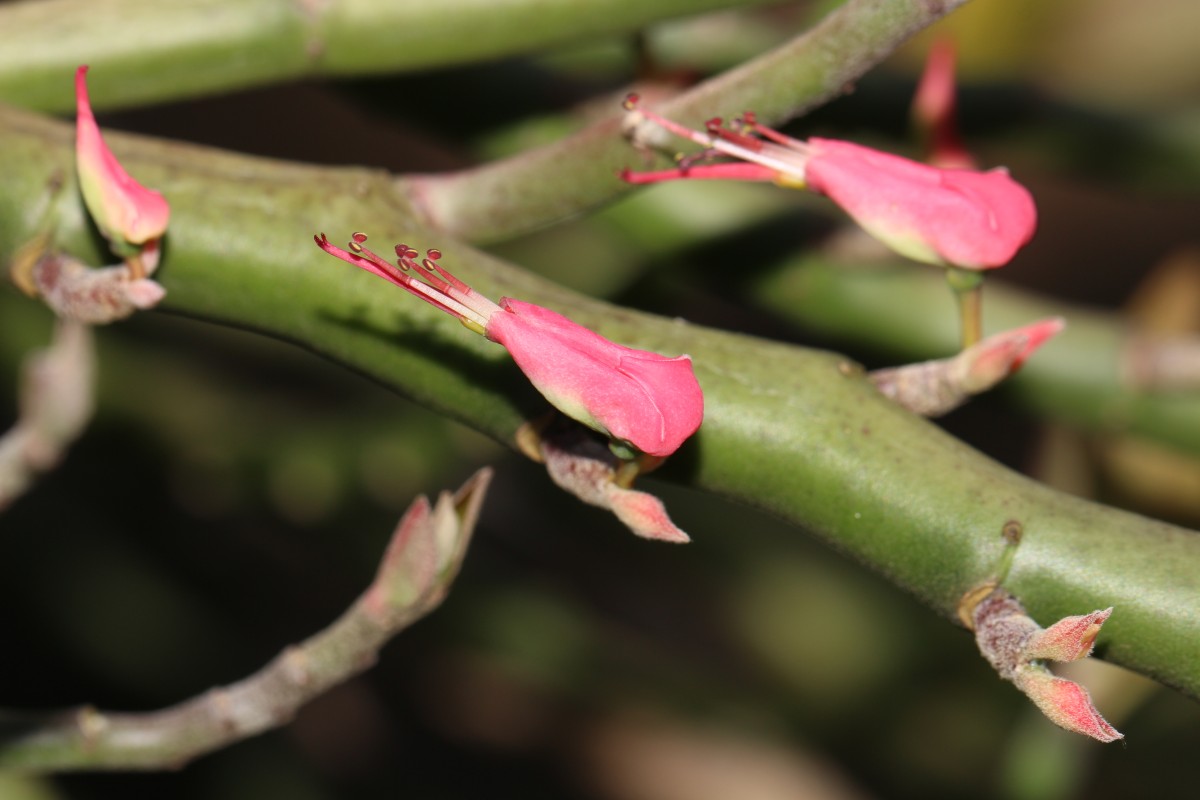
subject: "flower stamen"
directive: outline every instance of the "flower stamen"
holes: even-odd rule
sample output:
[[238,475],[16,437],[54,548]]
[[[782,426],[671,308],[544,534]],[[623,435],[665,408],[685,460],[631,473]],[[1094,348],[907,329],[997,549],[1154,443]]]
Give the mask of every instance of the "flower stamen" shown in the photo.
[[[356,232],[344,250],[333,245],[324,233],[313,237],[320,249],[353,265],[358,266],[406,290],[437,308],[454,316],[467,328],[484,336],[488,321],[493,314],[501,311],[500,307],[474,292],[428,256],[421,264],[414,259],[420,254],[403,244],[396,246],[397,261],[392,264],[362,244],[368,239],[366,233]],[[427,255],[442,255],[437,250],[431,250]]]

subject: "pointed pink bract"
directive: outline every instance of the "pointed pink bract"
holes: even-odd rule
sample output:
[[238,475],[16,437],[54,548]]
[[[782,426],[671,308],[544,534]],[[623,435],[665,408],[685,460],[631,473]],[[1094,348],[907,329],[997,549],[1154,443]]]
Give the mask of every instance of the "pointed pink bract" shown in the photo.
[[551,403],[571,417],[653,456],[668,456],[696,431],[703,419],[703,396],[688,355],[672,358],[619,345],[549,309],[504,297],[500,304],[504,311],[489,318],[486,331],[489,338],[505,346],[530,381]]
[[1017,371],[1030,356],[1043,344],[1065,328],[1065,320],[1060,317],[1053,317],[1014,329],[994,334],[973,345],[954,359],[963,365],[961,381],[964,389],[971,393],[977,393],[990,388]]
[[995,268],[1004,265],[1031,239],[1036,228],[1036,207],[1028,191],[1001,169],[984,172],[934,167],[844,141],[815,138],[808,140],[813,151],[804,171],[808,187],[829,197],[854,218],[863,228],[902,254],[916,260],[971,269]]
[[1033,659],[1047,659],[1065,662],[1085,658],[1091,653],[1098,635],[1104,622],[1112,615],[1113,607],[1102,610],[1098,610],[1085,615],[1070,616],[1062,619],[1035,635],[1026,645],[1025,657]]
[[1018,669],[1014,682],[1035,704],[1049,720],[1069,731],[1083,734],[1106,744],[1125,737],[1110,725],[1095,707],[1087,690],[1075,682],[1051,674],[1043,668],[1028,666]]
[[77,68],[75,80],[77,111],[76,159],[81,190],[89,211],[103,235],[116,245],[140,245],[163,236],[169,219],[169,206],[161,194],[142,186],[127,173],[104,142],[91,109],[86,82],[87,65]]
[[614,514],[633,532],[642,538],[680,544],[690,542],[690,537],[673,523],[660,499],[651,494],[621,487],[615,484],[609,484],[606,488],[605,495]]

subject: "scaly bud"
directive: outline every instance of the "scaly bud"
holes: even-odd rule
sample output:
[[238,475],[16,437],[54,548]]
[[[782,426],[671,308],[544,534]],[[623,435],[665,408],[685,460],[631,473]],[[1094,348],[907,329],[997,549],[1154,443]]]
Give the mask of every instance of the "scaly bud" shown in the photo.
[[1105,743],[1124,738],[1098,712],[1085,689],[1072,681],[1053,675],[1044,664],[1044,660],[1073,661],[1089,656],[1101,626],[1110,616],[1113,609],[1098,610],[1086,615],[1067,617],[1044,630],[1032,619],[1014,596],[1002,589],[995,589],[976,604],[971,613],[977,643],[981,652],[1004,679],[1012,681],[1050,720],[1064,729],[1086,735]]

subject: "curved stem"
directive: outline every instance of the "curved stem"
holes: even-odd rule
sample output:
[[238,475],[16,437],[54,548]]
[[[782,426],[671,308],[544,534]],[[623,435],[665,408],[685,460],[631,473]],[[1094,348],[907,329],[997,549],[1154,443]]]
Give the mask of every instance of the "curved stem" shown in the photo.
[[63,78],[84,62],[94,67],[94,99],[99,109],[194,97],[316,75],[364,75],[456,64],[527,52],[579,40],[630,32],[657,21],[714,9],[763,4],[772,0],[574,0],[557,8],[540,0],[509,0],[489,6],[483,14],[478,0],[442,0],[438,2],[395,2],[391,0],[243,0],[233,3],[210,0],[111,0],[102,4],[84,0],[30,0],[0,4],[0,30],[12,33],[0,53],[0,100],[39,110],[61,112],[73,108],[73,98]]
[[[690,352],[706,396],[706,420],[700,432],[655,475],[773,512],[869,565],[951,620],[964,592],[992,577],[1006,547],[1005,528],[1017,521],[1025,531],[1005,585],[1043,622],[1094,608],[1117,607],[1100,640],[1098,654],[1200,697],[1200,534],[1056,493],[987,459],[932,425],[885,401],[855,365],[838,356],[620,309],[564,291],[442,234],[436,236],[416,225],[387,176],[360,170],[318,169],[219,153],[209,150],[112,136],[112,144],[132,172],[151,185],[168,187],[174,217],[159,275],[168,291],[164,309],[287,339],[371,376],[426,405],[512,445],[519,424],[545,409],[500,348],[463,331],[454,320],[409,298],[380,292],[377,278],[341,269],[311,243],[312,233],[363,230],[419,248],[437,245],[456,274],[488,296],[508,294],[553,308],[619,342],[664,353]],[[0,167],[7,180],[0,202],[0,259],[36,233],[34,215],[55,175],[70,175],[71,133],[68,127],[11,110],[0,114]],[[85,227],[75,187],[68,183],[51,209],[60,245],[87,259],[99,254]],[[695,530],[697,544],[726,532]],[[938,275],[936,289],[948,301]]]
[[[641,93],[660,113],[690,128],[713,116],[733,117],[751,108],[763,123],[776,124],[799,115],[847,91],[854,82],[910,36],[941,18],[967,0],[919,4],[905,0],[849,0],[793,41],[672,98],[655,104],[654,90]],[[473,242],[491,242],[532,230],[595,207],[630,189],[617,175],[619,171],[644,157],[619,135],[623,111],[615,98],[610,116],[562,142],[462,172],[402,180],[429,225]]]
[[0,767],[24,770],[131,769],[179,768],[198,756],[289,722],[303,704],[374,665],[380,649],[400,632],[441,605],[461,564],[492,475],[487,467],[470,478],[456,493],[442,492],[433,505],[423,495],[414,501],[397,526],[371,585],[336,621],[299,644],[288,647],[261,669],[231,685],[214,689],[164,710],[136,713],[109,713],[86,707],[51,714],[0,712]]

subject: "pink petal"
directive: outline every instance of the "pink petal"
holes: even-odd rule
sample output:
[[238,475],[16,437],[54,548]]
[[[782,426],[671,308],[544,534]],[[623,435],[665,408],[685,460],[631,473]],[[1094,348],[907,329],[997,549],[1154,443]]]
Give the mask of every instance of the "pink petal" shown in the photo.
[[1031,239],[1036,227],[1036,208],[1028,191],[1001,169],[984,172],[933,167],[848,142],[815,138],[808,140],[813,152],[806,168],[806,181],[810,189],[827,195],[855,219],[863,228],[902,254],[921,261],[973,269],[993,268],[1005,264]]
[[548,309],[505,297],[500,303],[506,313],[495,313],[487,324],[487,336],[505,346],[534,386],[561,412],[616,439],[626,441],[644,453],[656,456],[670,456],[699,426],[703,418],[703,396],[688,356],[670,357],[618,345]]
[[1066,730],[1082,734],[1106,743],[1123,738],[1100,714],[1092,702],[1089,693],[1077,683],[1052,675],[1043,668],[1028,665],[1020,668],[1013,682],[1032,700],[1048,719]]
[[76,157],[80,186],[89,211],[103,235],[112,242],[139,245],[162,236],[168,224],[169,206],[161,194],[142,186],[126,172],[105,144],[91,110],[86,83],[87,66],[80,66],[76,73],[77,128]]
[[1023,655],[1027,659],[1046,659],[1064,662],[1074,661],[1089,656],[1094,646],[1095,640],[1103,624],[1113,612],[1113,607],[1083,615],[1071,616],[1062,619],[1035,635],[1027,644]]
[[671,521],[661,500],[653,495],[635,490],[623,488],[613,483],[608,483],[605,488],[605,494],[609,507],[618,518],[638,536],[649,539],[674,543],[688,543],[691,538]]
[[955,359],[961,359],[967,366],[962,381],[963,389],[970,393],[982,392],[1017,371],[1024,362],[1041,345],[1065,328],[1065,321],[1060,316],[1039,321],[1022,327],[992,335],[970,347]]

